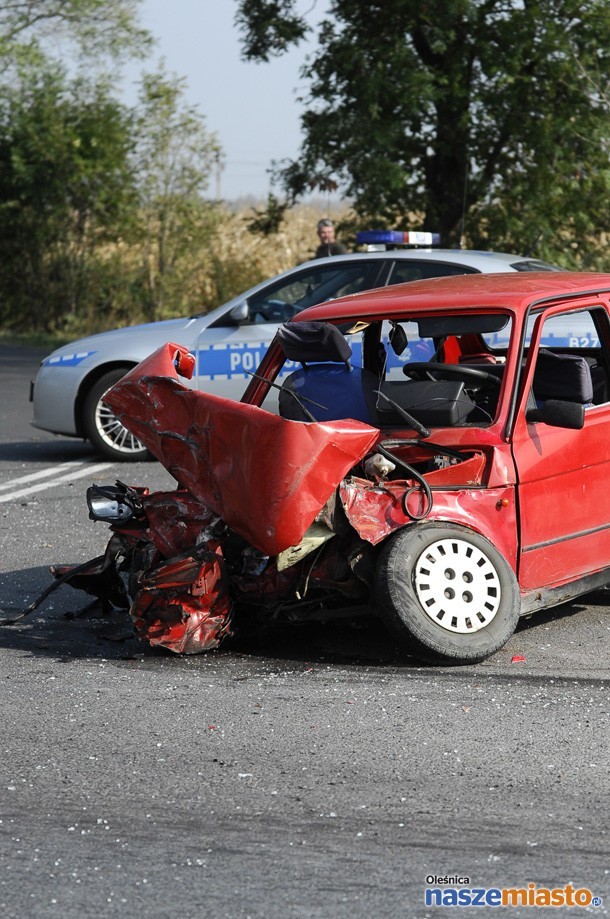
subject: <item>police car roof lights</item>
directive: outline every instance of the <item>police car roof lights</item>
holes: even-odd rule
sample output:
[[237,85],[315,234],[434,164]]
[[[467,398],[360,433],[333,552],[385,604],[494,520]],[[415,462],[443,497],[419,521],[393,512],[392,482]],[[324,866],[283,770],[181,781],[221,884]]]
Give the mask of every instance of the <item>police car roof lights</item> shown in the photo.
[[421,231],[372,230],[360,231],[356,234],[356,243],[364,245],[400,245],[423,246],[431,246],[440,245],[440,234]]

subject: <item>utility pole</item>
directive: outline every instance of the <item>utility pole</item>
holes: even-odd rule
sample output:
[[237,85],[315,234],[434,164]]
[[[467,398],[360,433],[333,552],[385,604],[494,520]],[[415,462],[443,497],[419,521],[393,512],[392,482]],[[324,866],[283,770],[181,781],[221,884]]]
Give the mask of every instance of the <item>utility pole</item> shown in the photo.
[[220,152],[219,150],[215,157],[215,200],[220,201],[222,197],[221,185],[222,173],[224,166]]

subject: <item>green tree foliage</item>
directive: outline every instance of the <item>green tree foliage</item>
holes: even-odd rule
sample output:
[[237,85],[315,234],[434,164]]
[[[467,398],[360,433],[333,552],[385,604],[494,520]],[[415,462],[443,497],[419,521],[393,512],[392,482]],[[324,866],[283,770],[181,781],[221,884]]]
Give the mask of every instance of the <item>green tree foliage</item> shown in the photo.
[[202,267],[213,271],[209,250],[218,222],[218,207],[204,197],[211,173],[222,153],[197,111],[184,105],[182,82],[157,74],[144,77],[139,105],[133,111],[118,103],[105,83],[88,85],[79,80],[68,81],[60,69],[47,66],[40,71],[28,66],[26,79],[0,98],[0,320],[5,326],[64,330],[70,334],[113,324],[187,313],[201,306]]
[[103,308],[103,297],[98,290],[100,265],[97,255],[102,247],[127,227],[136,199],[135,181],[129,159],[132,143],[132,121],[130,113],[113,99],[107,86],[100,83],[90,87],[79,81],[68,83],[59,69],[36,72],[29,70],[27,79],[0,98],[0,311],[6,325],[51,329],[68,316],[74,316],[95,298],[98,308]]
[[[121,323],[160,318],[205,308],[210,287],[201,271],[215,275],[215,265],[209,250],[218,222],[218,205],[204,198],[212,171],[221,167],[222,153],[214,136],[207,131],[200,112],[185,104],[183,82],[160,73],[143,76],[139,104],[132,110],[119,103],[102,68],[108,61],[145,51],[149,38],[137,25],[136,13],[141,0],[6,0],[0,11],[0,323],[6,327],[80,333]],[[75,66],[80,52],[87,55],[89,79],[68,79],[64,68],[52,60],[66,47]]]
[[212,237],[218,221],[217,208],[204,198],[213,170],[220,167],[222,153],[214,135],[207,131],[204,121],[197,109],[184,103],[184,82],[158,72],[144,77],[137,114],[135,168],[139,192],[139,219],[142,260],[142,283],[147,318],[152,320],[164,317],[169,307],[174,314],[181,307],[187,311],[192,292],[191,276],[197,272],[197,254],[204,252]]
[[309,30],[305,19],[295,11],[293,0],[240,0],[236,17],[237,24],[245,33],[245,53],[248,58],[267,61],[273,56],[284,52],[308,34]]
[[288,205],[279,201],[275,195],[269,193],[267,200],[266,207],[261,210],[253,208],[253,216],[247,225],[248,231],[255,235],[259,234],[266,238],[278,233],[283,222]]
[[[568,264],[587,265],[597,258],[593,239],[605,226],[609,203],[607,162],[610,127],[607,86],[610,74],[610,5],[603,0],[333,0],[318,27],[318,43],[304,70],[310,89],[302,122],[304,140],[300,157],[280,170],[288,192],[294,197],[335,180],[352,201],[361,219],[404,228],[420,219],[425,229],[440,231],[445,243],[469,242],[563,257]],[[245,57],[265,61],[307,35],[307,24],[297,11],[296,0],[240,0],[236,21],[242,32]]]
[[66,40],[74,47],[86,54],[89,60],[93,54],[108,54],[117,58],[145,52],[151,41],[149,34],[138,25],[137,12],[142,0],[4,0],[0,5],[0,71],[11,69],[16,63],[41,58],[41,50],[49,38]]

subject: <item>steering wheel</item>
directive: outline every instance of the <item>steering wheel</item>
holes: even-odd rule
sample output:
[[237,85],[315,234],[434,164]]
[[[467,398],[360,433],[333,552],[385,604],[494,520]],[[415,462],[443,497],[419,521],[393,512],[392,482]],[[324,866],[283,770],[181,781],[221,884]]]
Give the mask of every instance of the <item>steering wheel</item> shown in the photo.
[[254,310],[255,314],[261,317],[259,321],[275,323],[281,323],[286,322],[295,316],[299,309],[292,304],[279,301],[265,301]]
[[407,376],[416,380],[438,380],[443,379],[447,376],[452,376],[462,379],[466,377],[465,383],[479,384],[477,388],[481,388],[486,385],[501,386],[501,379],[493,374],[467,365],[437,364],[431,364],[427,362],[414,362],[403,366],[403,373]]

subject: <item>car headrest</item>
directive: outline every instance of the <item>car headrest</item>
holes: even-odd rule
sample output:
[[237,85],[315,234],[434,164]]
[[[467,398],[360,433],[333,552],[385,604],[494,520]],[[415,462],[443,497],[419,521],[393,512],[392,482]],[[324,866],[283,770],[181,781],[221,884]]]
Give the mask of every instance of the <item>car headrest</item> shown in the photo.
[[305,321],[282,325],[278,331],[278,337],[282,348],[287,359],[303,364],[316,362],[345,363],[349,368],[349,362],[352,352],[350,345],[337,327],[333,324],[317,321]]
[[584,405],[593,401],[593,388],[590,368],[585,358],[579,355],[555,353],[542,348],[538,355],[534,372],[533,389],[536,400],[556,399],[576,402]]

